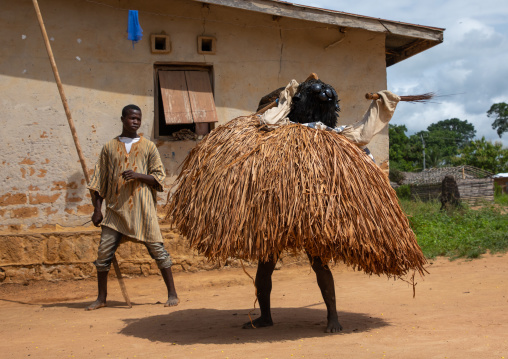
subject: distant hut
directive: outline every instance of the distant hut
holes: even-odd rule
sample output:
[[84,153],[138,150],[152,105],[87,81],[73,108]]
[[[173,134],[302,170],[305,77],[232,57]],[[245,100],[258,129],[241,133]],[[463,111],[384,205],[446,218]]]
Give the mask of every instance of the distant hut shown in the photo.
[[457,184],[461,201],[473,205],[483,201],[493,202],[494,198],[493,173],[471,166],[464,165],[456,167],[430,168],[420,172],[404,172],[405,179],[402,184],[408,184],[411,188],[411,194],[414,199],[419,199],[425,201],[439,198],[441,194],[442,184],[443,179],[447,176],[453,177]]
[[502,193],[508,193],[508,173],[500,173],[493,176],[492,177],[494,181],[494,183],[498,185],[501,189]]

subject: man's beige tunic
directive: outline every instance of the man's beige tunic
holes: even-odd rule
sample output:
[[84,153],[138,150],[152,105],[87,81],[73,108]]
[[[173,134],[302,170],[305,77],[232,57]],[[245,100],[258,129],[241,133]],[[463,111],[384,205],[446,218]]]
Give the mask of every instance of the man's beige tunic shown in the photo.
[[[117,137],[104,145],[97,162],[88,188],[99,193],[106,203],[106,212],[102,224],[117,231],[130,238],[145,242],[163,242],[157,218],[156,207],[156,191],[163,191],[163,181],[165,177],[165,171],[158,150],[153,142],[141,137],[139,141],[133,144],[128,154],[124,144]],[[153,176],[157,182],[155,188],[138,180],[125,181],[121,175],[126,169],[139,173]]]

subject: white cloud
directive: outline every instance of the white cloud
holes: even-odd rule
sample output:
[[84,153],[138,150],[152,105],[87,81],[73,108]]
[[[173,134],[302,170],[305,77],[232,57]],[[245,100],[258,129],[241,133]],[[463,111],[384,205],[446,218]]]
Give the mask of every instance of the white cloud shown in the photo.
[[458,118],[462,120],[466,120],[475,125],[476,135],[479,139],[484,136],[488,139],[495,141],[499,139],[491,137],[491,122],[493,121],[483,114],[473,115],[467,112],[464,105],[456,102],[442,101],[439,105],[425,104],[420,104],[400,103],[397,108],[396,113],[391,123],[401,125],[405,125],[409,133],[412,133],[427,129],[428,126],[436,122],[436,118],[443,120],[454,118]]
[[471,40],[471,36],[476,38],[474,42],[478,43],[478,40],[486,41],[490,41],[492,38],[496,37],[496,33],[493,27],[488,26],[481,22],[472,18],[463,18],[457,20],[454,25],[446,30],[446,36],[447,42],[456,43],[460,43],[466,47]]

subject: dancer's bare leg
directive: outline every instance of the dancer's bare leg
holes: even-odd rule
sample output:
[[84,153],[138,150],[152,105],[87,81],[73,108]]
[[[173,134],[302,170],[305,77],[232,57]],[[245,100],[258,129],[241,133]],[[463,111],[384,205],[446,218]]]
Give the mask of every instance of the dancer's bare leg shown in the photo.
[[328,266],[322,262],[322,260],[318,257],[312,257],[308,254],[311,265],[316,275],[318,285],[321,291],[327,310],[327,327],[325,331],[327,333],[335,333],[341,331],[342,327],[339,322],[336,307],[336,302],[334,282],[333,276]]
[[270,302],[270,296],[272,288],[272,281],[271,277],[276,265],[277,260],[272,257],[268,262],[259,262],[258,265],[255,281],[255,285],[257,290],[257,296],[261,312],[261,316],[251,322],[248,322],[243,325],[243,329],[249,329],[262,327],[273,326],[273,323],[271,315]]

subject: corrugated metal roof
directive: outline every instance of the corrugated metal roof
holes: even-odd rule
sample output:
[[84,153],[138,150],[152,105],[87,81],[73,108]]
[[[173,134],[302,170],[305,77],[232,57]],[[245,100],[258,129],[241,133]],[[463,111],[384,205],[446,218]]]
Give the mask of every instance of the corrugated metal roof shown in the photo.
[[446,29],[442,28],[435,27],[416,24],[408,23],[397,21],[379,18],[368,16],[357,14],[350,13],[336,10],[321,8],[305,5],[288,2],[284,1],[276,0],[268,0],[277,3],[286,4],[305,9],[314,9],[325,12],[341,14],[352,16],[360,18],[379,20],[385,22],[391,22],[400,24],[405,25],[420,27],[434,30],[443,31]]
[[386,34],[385,49],[387,67],[428,49],[442,42],[444,29],[436,27],[419,25],[348,13],[335,10],[325,9],[276,0],[194,0],[198,2],[234,8],[268,14],[273,16],[284,17],[333,25],[342,28],[354,28]]

